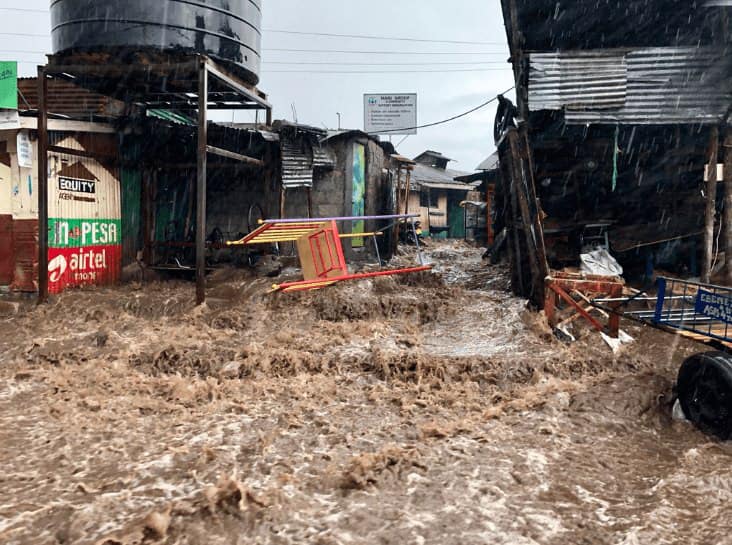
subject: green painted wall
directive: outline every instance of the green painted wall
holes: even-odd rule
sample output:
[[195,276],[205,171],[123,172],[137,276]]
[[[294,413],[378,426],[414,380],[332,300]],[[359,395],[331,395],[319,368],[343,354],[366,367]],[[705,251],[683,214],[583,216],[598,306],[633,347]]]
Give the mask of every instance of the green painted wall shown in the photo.
[[135,262],[137,253],[143,246],[141,209],[142,201],[142,171],[137,165],[140,159],[141,151],[141,143],[123,139],[120,148],[120,154],[123,162],[120,170],[121,184],[121,203],[122,207],[121,222],[122,256],[122,266]]

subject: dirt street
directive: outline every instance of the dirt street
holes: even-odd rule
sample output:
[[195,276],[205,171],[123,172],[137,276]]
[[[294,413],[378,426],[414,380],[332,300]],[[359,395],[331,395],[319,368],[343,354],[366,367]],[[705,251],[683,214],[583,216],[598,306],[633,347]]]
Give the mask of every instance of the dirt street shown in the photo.
[[682,359],[701,348],[629,323],[622,327],[637,340],[617,356],[589,329],[574,345],[561,344],[523,302],[507,294],[504,271],[482,265],[479,252],[464,245],[432,245],[429,251],[437,273],[353,283],[307,294],[267,295],[270,280],[239,271],[218,271],[211,280],[208,305],[194,309],[191,284],[174,282],[68,292],[42,308],[23,302],[18,314],[0,320],[0,543],[10,545],[254,544],[609,544],[732,544],[728,509],[732,502],[732,447],[707,438],[669,415],[672,384]]

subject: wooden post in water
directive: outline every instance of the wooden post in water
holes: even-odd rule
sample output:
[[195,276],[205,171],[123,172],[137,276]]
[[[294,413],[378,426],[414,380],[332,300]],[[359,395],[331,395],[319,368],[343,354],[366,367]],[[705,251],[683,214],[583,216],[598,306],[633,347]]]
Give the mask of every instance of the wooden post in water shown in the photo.
[[717,126],[713,126],[711,130],[709,148],[709,155],[708,172],[706,184],[706,198],[705,221],[702,271],[701,280],[704,283],[710,283],[711,279],[711,272],[714,249],[714,233],[716,209],[717,185],[717,169],[719,145],[719,130]]
[[207,182],[207,134],[208,72],[208,67],[206,59],[201,59],[198,72],[199,87],[198,94],[198,138],[197,161],[197,189],[196,193],[197,203],[196,232],[196,305],[204,304],[206,297],[206,214],[207,204],[206,200]]
[[724,208],[725,256],[726,273],[725,278],[725,284],[732,287],[732,132],[727,128],[724,143]]
[[38,92],[39,96],[38,107],[38,141],[37,145],[38,153],[37,165],[38,169],[38,211],[39,215],[38,228],[39,241],[38,246],[38,303],[44,303],[48,301],[49,290],[48,251],[49,240],[48,231],[49,204],[48,199],[48,116],[47,109],[48,85],[45,68],[38,66]]

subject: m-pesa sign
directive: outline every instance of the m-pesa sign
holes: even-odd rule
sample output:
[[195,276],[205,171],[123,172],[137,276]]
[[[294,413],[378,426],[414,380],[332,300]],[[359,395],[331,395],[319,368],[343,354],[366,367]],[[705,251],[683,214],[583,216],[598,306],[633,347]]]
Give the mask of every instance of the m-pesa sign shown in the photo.
[[121,221],[117,219],[67,219],[51,218],[49,222],[49,290],[53,293],[58,293],[70,286],[77,286],[89,284],[107,284],[116,282],[119,277],[122,249],[121,248]]
[[70,247],[98,246],[115,245],[121,244],[121,221],[115,219],[109,220],[87,219],[54,219],[49,219],[49,246],[63,248]]

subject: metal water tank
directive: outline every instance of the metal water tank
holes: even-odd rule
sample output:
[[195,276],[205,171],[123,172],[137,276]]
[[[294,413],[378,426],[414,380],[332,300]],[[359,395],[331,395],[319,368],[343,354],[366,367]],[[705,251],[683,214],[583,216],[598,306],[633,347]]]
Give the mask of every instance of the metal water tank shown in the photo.
[[143,53],[169,55],[198,53],[205,54],[225,64],[247,82],[256,85],[259,81],[261,42],[261,0],[51,0],[53,53],[57,55],[72,57],[76,54],[84,54],[96,52],[118,54],[122,60],[126,54]]

